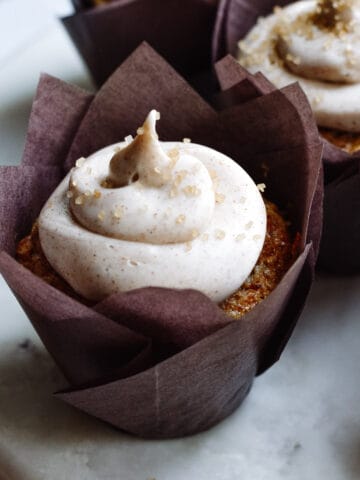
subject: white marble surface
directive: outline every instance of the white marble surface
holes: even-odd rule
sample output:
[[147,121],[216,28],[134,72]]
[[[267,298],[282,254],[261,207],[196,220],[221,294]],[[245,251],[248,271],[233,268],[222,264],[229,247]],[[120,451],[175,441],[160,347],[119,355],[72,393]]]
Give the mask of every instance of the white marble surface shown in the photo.
[[[122,434],[74,410],[51,397],[50,392],[62,387],[64,382],[4,281],[0,282],[0,480],[63,480],[67,479],[106,480],[181,480],[185,479],[254,480],[311,480],[315,479],[340,480],[359,480],[360,473],[360,276],[349,278],[318,276],[308,305],[282,358],[271,370],[257,379],[249,396],[241,408],[225,421],[210,431],[190,438],[168,441],[144,441]],[[17,164],[20,160],[31,102],[40,70],[84,86],[91,86],[87,74],[61,27],[51,16],[51,9],[60,14],[71,10],[67,0],[47,1],[47,10],[33,17],[39,27],[27,31],[18,28],[30,18],[21,14],[19,4],[29,4],[29,0],[0,0],[0,164]],[[9,9],[15,5],[17,30],[5,25],[10,18]],[[46,0],[30,0],[35,10]]]

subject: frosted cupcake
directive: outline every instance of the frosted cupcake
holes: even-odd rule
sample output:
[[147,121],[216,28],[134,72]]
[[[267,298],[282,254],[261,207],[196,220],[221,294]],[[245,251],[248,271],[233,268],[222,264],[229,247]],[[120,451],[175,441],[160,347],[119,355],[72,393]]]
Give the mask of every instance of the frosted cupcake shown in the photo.
[[250,310],[274,289],[296,255],[296,240],[291,241],[291,236],[285,220],[272,202],[263,202],[259,189],[265,189],[265,184],[257,186],[240,166],[226,156],[212,149],[189,142],[159,142],[154,123],[161,115],[152,110],[142,127],[138,128],[136,138],[128,137],[127,141],[104,148],[87,158],[81,158],[47,201],[30,236],[22,240],[18,246],[18,257],[22,264],[54,286],[61,287],[61,279],[71,286],[76,294],[92,302],[99,301],[114,293],[150,286],[173,288],[193,288],[202,292],[225,309],[227,313],[237,318]]
[[360,59],[357,46],[360,41],[360,3],[350,0],[331,1],[327,0],[281,1],[282,8],[277,6],[279,2],[260,0],[252,2],[246,0],[240,4],[232,0],[221,3],[214,44],[216,55],[225,51],[232,53],[246,69],[253,73],[260,71],[278,88],[298,81],[310,101],[324,143],[325,191],[323,240],[319,261],[320,265],[332,271],[349,273],[360,271],[360,256],[357,246],[360,239],[360,230],[357,219],[349,206],[358,204],[359,161],[358,154],[360,135]]
[[[146,437],[166,438],[192,434],[210,428],[237,408],[248,393],[254,377],[269,368],[278,358],[301,312],[312,281],[321,223],[321,149],[309,107],[303,94],[297,86],[288,87],[285,95],[278,91],[245,102],[242,106],[218,111],[204,100],[150,47],[143,45],[122,65],[95,96],[46,75],[42,77],[32,111],[23,161],[20,167],[3,167],[0,177],[0,209],[2,217],[0,268],[48,350],[68,380],[68,386],[57,396],[71,405],[122,430]],[[214,281],[218,271],[210,275],[206,263],[232,266],[221,277],[245,276],[252,267],[247,258],[233,266],[247,241],[255,263],[264,237],[264,205],[257,186],[266,182],[266,198],[284,208],[291,223],[289,230],[296,241],[296,252],[272,291],[238,320],[231,319],[217,304],[229,292],[216,292],[217,286],[228,288],[230,282]],[[17,242],[27,234],[39,214],[40,241],[49,260],[81,295],[75,298],[60,287],[53,288],[43,277],[25,268],[14,258]],[[115,260],[132,274],[154,260],[158,251],[174,249],[171,267],[157,258],[159,282],[163,280],[160,270],[172,268],[166,276],[170,285],[130,283],[123,291],[112,290],[117,270],[109,256],[111,245],[127,252]],[[189,259],[195,252],[206,257],[197,270],[188,262],[190,276],[201,280],[196,289],[179,288],[179,275],[176,254]],[[223,190],[222,175],[229,165],[231,180],[241,174],[241,189],[248,185],[249,191],[240,196],[235,191],[238,204],[232,204],[233,187]],[[161,141],[177,143],[158,143],[154,129],[156,113],[152,113],[134,139],[114,145],[138,129],[152,108],[163,113],[157,127]],[[109,200],[108,195],[126,195],[130,190],[131,198],[144,196],[148,205]],[[156,212],[166,220],[159,231],[152,229]],[[139,208],[141,221],[127,221],[127,212]],[[255,198],[251,217],[241,196]],[[227,221],[221,214],[224,208],[235,214],[239,221]],[[158,152],[157,163],[150,169],[153,148]],[[281,117],[270,117],[275,104],[282,113]],[[207,246],[215,245],[217,254],[205,254]],[[133,154],[143,143],[145,157]],[[132,252],[135,243],[145,247],[138,253]],[[89,266],[93,254],[104,256]],[[217,169],[218,186],[209,172]],[[248,75],[244,87],[256,81]],[[102,292],[96,274],[103,275]],[[219,70],[228,73],[225,63],[220,63]],[[83,296],[94,297],[90,306]],[[168,210],[173,199],[174,210]]]

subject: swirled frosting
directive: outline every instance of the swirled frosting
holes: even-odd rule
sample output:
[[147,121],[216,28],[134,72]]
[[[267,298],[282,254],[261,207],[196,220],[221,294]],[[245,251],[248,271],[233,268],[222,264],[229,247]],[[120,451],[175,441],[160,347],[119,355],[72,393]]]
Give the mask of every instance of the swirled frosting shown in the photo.
[[302,0],[282,8],[276,7],[273,14],[265,18],[261,18],[244,39],[239,42],[238,61],[252,73],[260,70],[279,88],[294,82],[298,81],[306,94],[314,112],[318,125],[325,127],[356,132],[360,132],[360,2],[356,0]]
[[157,112],[151,111],[142,127],[138,129],[136,138],[107,147],[88,157],[80,159],[48,200],[39,216],[39,232],[42,249],[53,268],[81,295],[92,300],[99,300],[112,293],[148,286],[176,288],[194,288],[203,292],[215,301],[222,301],[243,283],[255,265],[262,248],[266,231],[266,213],[263,201],[257,187],[247,173],[231,159],[213,149],[188,142],[159,142],[155,128]]

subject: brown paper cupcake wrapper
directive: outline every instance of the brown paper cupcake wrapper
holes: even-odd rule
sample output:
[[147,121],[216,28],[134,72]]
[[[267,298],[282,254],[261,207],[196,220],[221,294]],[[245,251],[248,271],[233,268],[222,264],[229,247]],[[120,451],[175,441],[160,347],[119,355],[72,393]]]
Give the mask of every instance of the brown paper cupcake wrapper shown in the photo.
[[[324,214],[324,224],[318,266],[327,270],[339,273],[351,273],[360,272],[360,222],[357,208],[360,203],[360,172],[360,153],[351,155],[323,139],[324,145],[323,159],[325,182]],[[259,17],[269,15],[275,6],[283,6],[294,2],[287,0],[220,0],[213,41],[213,58],[216,60],[229,53],[236,56],[237,52],[237,42],[243,38],[256,22]],[[234,96],[233,105],[238,101]]]
[[[246,100],[244,91],[257,88],[259,78],[245,74],[241,84],[230,73],[232,67],[238,72],[237,65],[229,56],[217,66],[222,82],[237,84],[237,92],[243,87],[243,104],[219,111],[204,101],[154,50],[144,43],[124,62],[97,94],[93,96],[46,75],[41,78],[32,111],[23,162],[20,167],[2,167],[0,178],[0,213],[2,219],[0,269],[50,353],[68,380],[70,387],[56,395],[70,404],[121,429],[144,437],[163,438],[192,434],[208,428],[227,416],[239,405],[251,386],[254,375],[267,369],[278,359],[302,309],[312,281],[314,265],[314,246],[318,245],[322,221],[321,194],[318,189],[321,164],[321,149],[309,107],[300,89],[294,86]],[[159,135],[164,140],[176,140],[187,137],[230,155],[251,173],[256,182],[266,181],[268,198],[289,211],[293,230],[301,235],[300,255],[274,291],[241,320],[233,321],[202,293],[192,290],[179,291],[152,287],[113,295],[91,308],[58,291],[19,265],[13,257],[17,240],[26,234],[45,200],[78,156],[82,156],[133,133],[151,108],[160,110]],[[231,89],[220,95],[218,104],[226,102]]]
[[87,7],[90,2],[78,0],[73,2],[77,10],[75,14],[63,19],[63,23],[72,40],[85,61],[97,85],[101,85],[111,74],[141,42],[147,41],[184,76],[199,88],[209,89],[211,65],[211,49],[212,35],[218,0],[115,0],[109,4],[94,8]]
[[353,154],[349,154],[324,139],[324,156],[325,188],[323,222],[323,235],[319,257],[318,265],[323,268],[332,272],[342,274],[360,273],[360,218],[359,214],[360,204],[360,152]]

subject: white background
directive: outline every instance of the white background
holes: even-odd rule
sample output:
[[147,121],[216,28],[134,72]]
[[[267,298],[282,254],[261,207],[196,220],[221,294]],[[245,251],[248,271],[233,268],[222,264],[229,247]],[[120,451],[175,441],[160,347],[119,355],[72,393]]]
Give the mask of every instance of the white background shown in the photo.
[[[342,278],[320,275],[317,279],[308,305],[280,362],[258,379],[243,406],[229,418],[209,432],[190,438],[170,441],[144,441],[122,434],[70,408],[51,397],[51,393],[65,385],[64,380],[43,348],[22,311],[2,279],[0,283],[0,479],[49,480],[71,479],[102,480],[146,480],[152,478],[159,480],[276,480],[280,479],[297,480],[359,480],[360,473],[360,277]],[[73,11],[68,0],[0,0],[0,164],[14,164],[20,163],[30,106],[40,72],[44,71],[76,84],[92,88],[87,72],[56,17]]]

